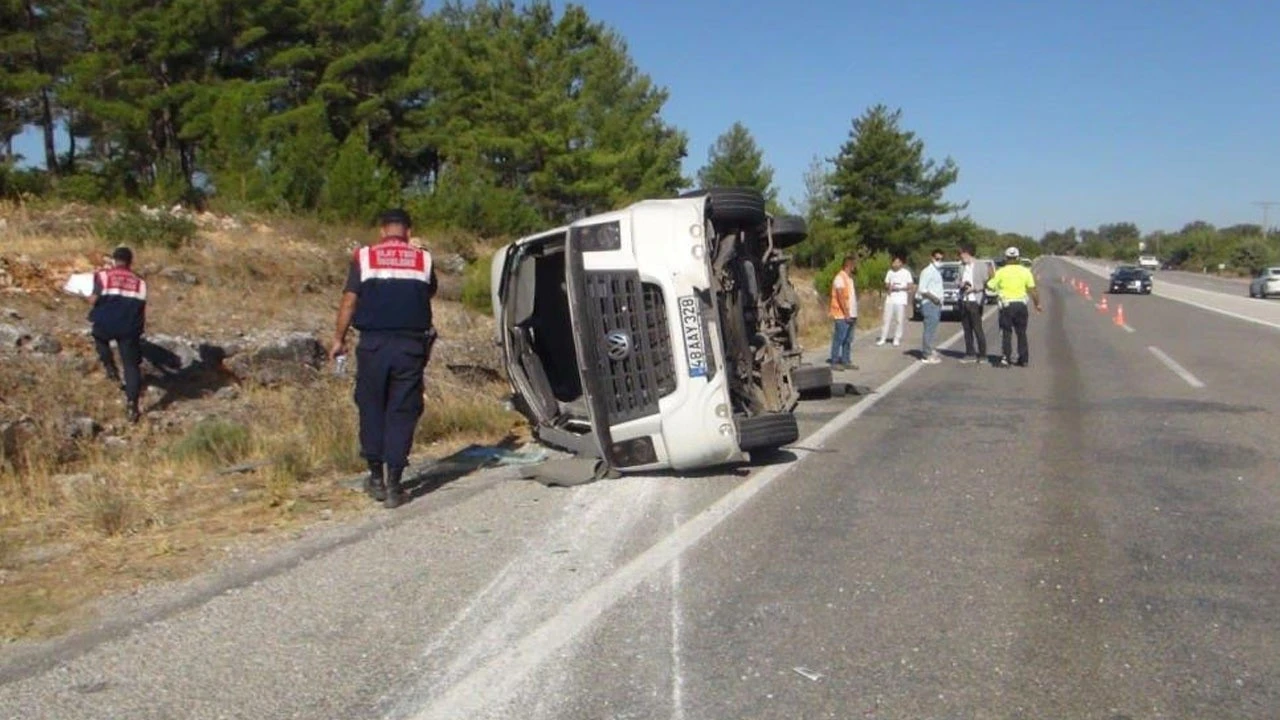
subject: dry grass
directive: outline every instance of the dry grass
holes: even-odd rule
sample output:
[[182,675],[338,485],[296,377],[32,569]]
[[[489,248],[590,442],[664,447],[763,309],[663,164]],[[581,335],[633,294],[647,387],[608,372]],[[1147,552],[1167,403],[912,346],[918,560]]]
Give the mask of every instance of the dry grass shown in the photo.
[[[221,556],[223,546],[270,539],[304,525],[374,511],[363,496],[346,488],[342,481],[361,469],[350,376],[317,375],[304,385],[269,387],[243,385],[234,401],[198,395],[177,398],[165,421],[125,425],[121,395],[96,366],[90,340],[83,336],[85,305],[55,292],[68,272],[91,270],[107,249],[90,224],[60,219],[71,230],[55,239],[28,208],[0,208],[7,223],[0,245],[0,257],[24,292],[0,295],[0,305],[15,309],[32,329],[55,328],[65,350],[55,359],[24,354],[5,355],[0,380],[0,419],[29,418],[32,424],[17,457],[0,458],[0,640],[56,634],[77,621],[90,600],[145,583],[187,577]],[[240,230],[203,232],[192,245],[174,250],[148,249],[138,253],[137,266],[152,280],[147,326],[154,332],[220,338],[261,330],[299,330],[327,337],[350,251],[368,232],[298,220],[262,228],[249,222]],[[428,371],[427,408],[416,437],[415,458],[441,456],[472,442],[492,443],[509,436],[522,420],[501,405],[506,387],[456,380],[444,366],[452,359],[437,355]],[[436,307],[441,333],[459,347],[491,347],[491,319],[443,301]],[[96,418],[126,445],[112,449],[91,438],[68,438],[65,420],[78,414]],[[198,277],[196,285],[165,278],[161,270],[176,266]]]

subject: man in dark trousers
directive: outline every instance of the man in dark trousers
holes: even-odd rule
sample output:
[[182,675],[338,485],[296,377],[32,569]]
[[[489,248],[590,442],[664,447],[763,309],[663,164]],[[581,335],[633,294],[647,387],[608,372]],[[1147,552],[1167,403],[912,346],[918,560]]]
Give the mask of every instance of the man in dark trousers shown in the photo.
[[116,365],[111,346],[113,340],[117,345],[123,370],[123,387],[127,402],[127,417],[130,422],[137,422],[140,417],[139,401],[141,386],[141,337],[144,331],[147,294],[147,283],[132,271],[133,253],[128,247],[117,247],[111,255],[112,267],[95,273],[93,291],[89,298],[92,308],[89,315],[96,351],[109,378],[116,383],[121,383],[121,372]]
[[[998,294],[1000,307],[999,314],[999,324],[1002,334],[1002,355],[999,366],[1006,367],[1015,364],[1020,367],[1026,367],[1029,362],[1027,331],[1029,317],[1028,300],[1033,301],[1036,313],[1043,312],[1033,272],[1021,264],[1019,248],[1012,246],[1005,251],[1005,264],[999,268],[988,282],[987,287]],[[1016,362],[1012,357],[1012,337],[1015,333],[1017,338],[1018,354]]]
[[423,411],[423,375],[433,334],[431,300],[438,287],[430,253],[409,244],[410,217],[404,210],[396,209],[381,213],[379,243],[355,251],[337,317],[335,334],[330,350],[331,360],[345,354],[346,333],[352,324],[360,331],[356,352],[357,364],[355,398],[359,414],[359,435],[362,455],[368,463],[369,473],[364,490],[391,510],[403,503],[402,481],[417,424]]
[[985,291],[989,273],[986,265],[976,261],[973,246],[961,246],[960,255],[962,266],[960,286],[960,311],[965,347],[965,356],[960,362],[965,363],[984,362],[987,357],[987,345],[983,323],[983,315],[985,307]]

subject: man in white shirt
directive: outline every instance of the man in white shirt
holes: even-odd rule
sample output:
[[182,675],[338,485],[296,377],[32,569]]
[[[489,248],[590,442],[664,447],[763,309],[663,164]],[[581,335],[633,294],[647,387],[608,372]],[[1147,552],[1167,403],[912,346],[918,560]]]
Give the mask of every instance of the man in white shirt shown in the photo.
[[936,336],[941,317],[941,308],[944,296],[944,282],[939,268],[944,258],[943,252],[939,249],[934,249],[931,254],[931,263],[921,271],[918,292],[920,299],[920,310],[923,321],[921,352],[921,362],[927,364],[937,364],[941,362],[936,346]]
[[904,260],[899,256],[894,256],[891,262],[891,269],[885,274],[884,285],[887,292],[882,319],[882,326],[876,345],[881,346],[885,344],[890,332],[890,327],[895,327],[893,338],[893,346],[900,346],[906,323],[906,311],[909,301],[909,295],[914,287],[914,281],[910,270],[904,267]]

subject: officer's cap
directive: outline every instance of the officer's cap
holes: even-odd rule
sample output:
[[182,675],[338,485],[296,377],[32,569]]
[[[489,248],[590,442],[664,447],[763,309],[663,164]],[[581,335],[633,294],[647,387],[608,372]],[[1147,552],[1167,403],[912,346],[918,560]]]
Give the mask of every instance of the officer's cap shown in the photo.
[[123,246],[115,248],[111,254],[112,259],[119,262],[127,264],[131,264],[133,260],[133,254],[130,248]]
[[407,211],[398,208],[384,210],[379,216],[379,224],[383,226],[393,224],[399,224],[409,228],[412,224],[411,219]]
[[1004,254],[1006,258],[1011,259],[1018,259],[1020,256],[1020,252],[1018,248],[1014,246],[1009,246],[1011,247],[1007,248]]

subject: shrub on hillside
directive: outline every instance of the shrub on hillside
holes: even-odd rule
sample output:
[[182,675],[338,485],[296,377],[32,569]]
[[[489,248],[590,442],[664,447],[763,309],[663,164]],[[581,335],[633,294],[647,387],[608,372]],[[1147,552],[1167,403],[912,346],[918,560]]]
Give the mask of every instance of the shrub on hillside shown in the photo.
[[97,229],[99,235],[113,245],[126,245],[143,248],[153,248],[178,249],[190,243],[196,236],[198,227],[191,219],[162,212],[152,215],[139,212],[131,212],[117,215],[101,224]]
[[487,262],[473,262],[467,268],[464,276],[460,299],[465,306],[481,312],[488,313],[492,311],[491,288],[490,268]]
[[239,423],[213,418],[203,420],[190,429],[187,435],[173,445],[170,450],[173,457],[180,460],[187,460],[219,465],[231,464],[243,458],[250,450],[250,433],[247,427]]
[[50,186],[48,173],[42,170],[30,168],[18,168],[11,162],[0,162],[0,198],[13,199],[42,196],[48,192]]
[[89,204],[101,203],[109,198],[109,193],[106,180],[100,175],[92,173],[78,173],[62,177],[58,181],[53,194],[59,199],[69,202]]
[[533,231],[547,224],[537,210],[519,190],[499,186],[482,174],[463,168],[450,168],[443,172],[431,190],[412,197],[407,203],[417,223],[425,227],[458,228],[470,231],[485,237],[506,237],[520,235]]

